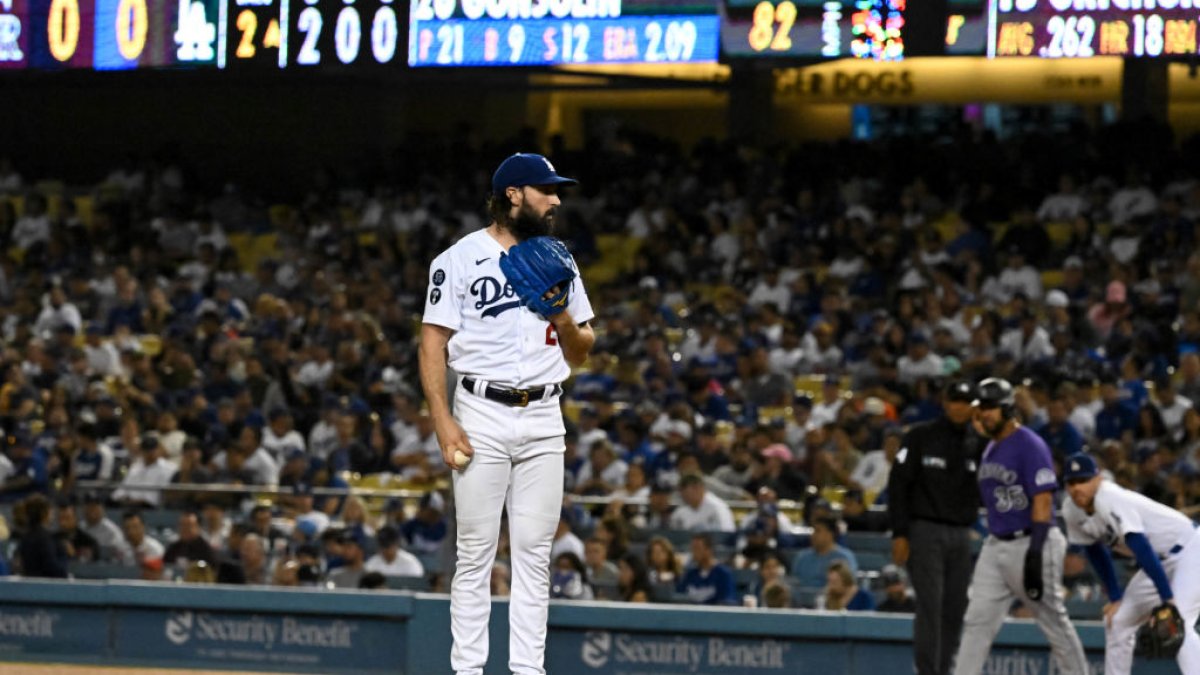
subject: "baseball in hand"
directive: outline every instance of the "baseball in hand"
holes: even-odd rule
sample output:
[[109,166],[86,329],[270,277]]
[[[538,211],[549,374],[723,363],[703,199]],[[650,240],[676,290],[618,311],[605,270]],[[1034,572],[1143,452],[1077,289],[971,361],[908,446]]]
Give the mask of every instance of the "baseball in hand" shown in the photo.
[[455,450],[454,457],[454,463],[459,470],[464,470],[471,461],[472,457],[461,450]]

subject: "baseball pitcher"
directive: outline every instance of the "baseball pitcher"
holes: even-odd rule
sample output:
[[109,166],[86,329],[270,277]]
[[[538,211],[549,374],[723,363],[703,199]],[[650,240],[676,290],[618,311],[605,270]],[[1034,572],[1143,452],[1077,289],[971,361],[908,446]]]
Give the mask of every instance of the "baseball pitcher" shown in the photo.
[[[596,337],[589,325],[593,312],[575,264],[562,242],[550,236],[560,201],[558,188],[577,181],[559,176],[545,156],[518,153],[506,159],[494,173],[488,208],[492,221],[487,228],[466,236],[435,258],[431,265],[420,349],[421,380],[445,463],[452,468],[457,527],[457,565],[451,588],[452,669],[460,675],[481,675],[488,656],[489,583],[498,543],[502,509],[507,509],[511,548],[510,651],[509,670],[518,675],[543,674],[549,592],[549,553],[561,510],[565,443],[559,394],[571,367],[584,363]],[[459,375],[452,413],[447,395],[447,364]]]

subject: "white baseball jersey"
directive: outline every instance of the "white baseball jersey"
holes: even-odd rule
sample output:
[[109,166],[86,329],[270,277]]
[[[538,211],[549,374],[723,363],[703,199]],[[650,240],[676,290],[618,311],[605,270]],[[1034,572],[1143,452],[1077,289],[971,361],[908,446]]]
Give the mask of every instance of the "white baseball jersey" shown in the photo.
[[[462,238],[436,258],[430,265],[430,275],[423,322],[442,326],[455,331],[448,344],[449,366],[458,373],[508,387],[531,388],[563,382],[571,374],[551,324],[536,313],[523,307],[498,265],[504,249],[484,228]],[[594,313],[578,273],[572,283],[568,311],[577,324],[592,320]]]
[[1064,502],[1063,515],[1067,528],[1068,540],[1071,544],[1088,545],[1100,541],[1126,554],[1131,554],[1124,543],[1124,535],[1131,533],[1141,533],[1145,535],[1155,553],[1161,556],[1167,554],[1177,545],[1189,541],[1194,533],[1194,526],[1188,518],[1174,509],[1104,479],[1096,492],[1093,508],[1094,513],[1089,515],[1068,497]]

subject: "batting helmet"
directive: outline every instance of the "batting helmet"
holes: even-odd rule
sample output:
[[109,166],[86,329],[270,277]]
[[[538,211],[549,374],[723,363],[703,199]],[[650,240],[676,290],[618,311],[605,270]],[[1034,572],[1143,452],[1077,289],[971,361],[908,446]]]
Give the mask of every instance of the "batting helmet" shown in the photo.
[[1006,417],[1013,414],[1015,403],[1014,389],[1008,381],[1002,378],[988,378],[981,381],[977,388],[976,397],[972,404],[977,407],[998,407]]

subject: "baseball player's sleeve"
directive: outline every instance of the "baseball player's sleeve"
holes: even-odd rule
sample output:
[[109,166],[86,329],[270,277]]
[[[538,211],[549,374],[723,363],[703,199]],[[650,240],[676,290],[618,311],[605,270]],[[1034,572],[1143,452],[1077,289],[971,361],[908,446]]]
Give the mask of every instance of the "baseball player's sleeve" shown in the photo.
[[568,312],[578,325],[594,319],[594,312],[584,286],[577,262],[571,257],[571,263],[577,272],[572,282],[572,287],[568,304]]
[[464,276],[452,249],[447,249],[430,264],[425,307],[422,322],[441,326],[457,331],[462,327],[461,305],[463,301],[465,282]]
[[1032,448],[1024,455],[1025,469],[1023,474],[1027,482],[1025,486],[1026,493],[1032,501],[1034,495],[1057,489],[1057,477],[1049,448],[1041,438],[1035,435],[1030,435],[1029,438],[1033,439]]
[[1104,543],[1097,541],[1087,546],[1086,553],[1089,560],[1104,584],[1107,594],[1111,602],[1119,602],[1123,596],[1123,591],[1118,580],[1113,560],[1108,548]]
[[1171,600],[1173,595],[1168,578],[1158,557],[1144,534],[1140,532],[1130,532],[1124,536],[1126,544],[1135,557],[1140,567],[1154,583],[1159,595],[1164,602]]

